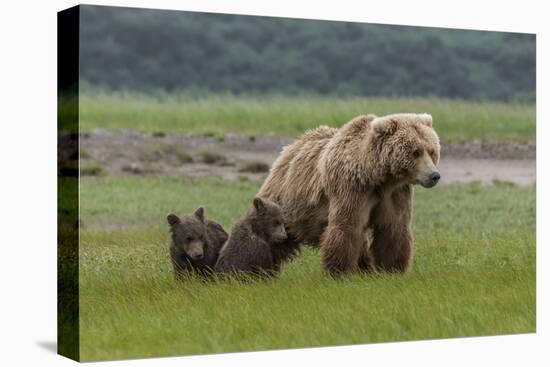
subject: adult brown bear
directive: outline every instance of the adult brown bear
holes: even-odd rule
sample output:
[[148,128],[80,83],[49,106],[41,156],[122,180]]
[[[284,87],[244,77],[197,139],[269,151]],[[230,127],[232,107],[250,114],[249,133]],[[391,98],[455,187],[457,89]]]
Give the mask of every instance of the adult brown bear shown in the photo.
[[432,117],[427,114],[394,114],[381,117],[372,115],[358,116],[340,128],[321,127],[307,132],[295,142],[284,148],[272,168],[258,195],[276,202],[283,208],[288,239],[280,249],[286,252],[279,257],[281,262],[295,255],[300,243],[320,244],[324,269],[331,273],[371,270],[373,266],[379,269],[402,272],[409,268],[413,253],[413,240],[411,230],[413,185],[418,184],[428,188],[436,185],[441,176],[436,167],[439,160],[440,148],[438,136],[432,127]]

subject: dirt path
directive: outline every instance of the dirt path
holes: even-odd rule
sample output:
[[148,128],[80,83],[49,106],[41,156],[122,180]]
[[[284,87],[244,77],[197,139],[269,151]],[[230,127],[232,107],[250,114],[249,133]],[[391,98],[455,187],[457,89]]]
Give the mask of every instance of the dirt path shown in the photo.
[[[83,174],[134,175],[149,175],[154,174],[196,176],[217,176],[231,181],[244,178],[264,180],[268,169],[284,145],[291,143],[292,139],[273,136],[266,136],[253,140],[237,134],[228,134],[222,139],[211,137],[177,134],[155,136],[128,131],[115,133],[103,130],[97,130],[85,135],[81,141],[81,153]],[[442,147],[440,168],[442,175],[441,184],[463,183],[475,181],[489,183],[495,180],[508,181],[522,186],[534,183],[536,179],[535,160],[535,146],[531,144],[508,143],[502,144],[479,142],[447,144],[443,142]]]
[[441,184],[464,183],[475,181],[479,181],[483,183],[490,183],[496,180],[511,182],[520,186],[526,186],[536,182],[536,167],[534,159],[482,159],[443,157],[439,166],[442,177]]

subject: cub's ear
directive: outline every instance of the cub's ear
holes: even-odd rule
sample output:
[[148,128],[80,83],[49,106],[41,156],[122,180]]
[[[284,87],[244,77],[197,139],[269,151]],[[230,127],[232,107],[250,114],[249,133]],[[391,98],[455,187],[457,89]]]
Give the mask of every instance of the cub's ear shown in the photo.
[[381,117],[377,117],[372,120],[371,125],[373,129],[376,134],[385,135],[390,135],[394,133],[397,129],[397,122],[392,117],[386,116]]
[[173,226],[179,223],[180,222],[180,218],[176,215],[172,213],[170,214],[168,214],[166,218],[169,225]]
[[419,115],[419,118],[421,122],[425,125],[429,127],[432,127],[433,121],[432,117],[430,114],[426,113]]
[[204,208],[202,207],[198,207],[194,214],[201,222],[204,222]]
[[253,201],[253,204],[255,208],[258,213],[263,213],[265,210],[265,205],[264,201],[260,198],[259,197],[255,197]]

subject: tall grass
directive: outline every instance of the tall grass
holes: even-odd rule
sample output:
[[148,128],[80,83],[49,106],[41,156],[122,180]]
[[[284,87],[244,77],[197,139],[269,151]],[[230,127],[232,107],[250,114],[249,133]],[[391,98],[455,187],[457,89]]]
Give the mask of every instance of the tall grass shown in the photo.
[[215,179],[186,179],[170,177],[100,177],[82,179],[81,214],[85,229],[81,234],[80,261],[80,305],[81,355],[84,360],[130,358],[169,355],[239,351],[467,336],[533,332],[535,328],[535,187],[519,188],[507,184],[454,186],[416,190],[414,228],[416,252],[413,270],[405,275],[380,274],[369,276],[355,275],[332,280],[321,272],[319,252],[306,248],[303,255],[285,267],[281,277],[271,281],[242,284],[234,282],[202,282],[193,278],[178,285],[173,279],[167,253],[168,235],[164,217],[167,212],[187,213],[200,205],[205,205],[207,217],[217,220],[229,229],[244,212],[258,188],[259,182],[225,182]]
[[401,112],[430,112],[434,118],[434,126],[445,141],[480,139],[499,141],[508,140],[535,141],[535,106],[531,104],[509,104],[489,102],[470,102],[438,99],[404,98],[346,98],[311,96],[295,97],[273,96],[245,96],[217,95],[194,97],[184,94],[169,95],[161,94],[154,96],[136,93],[88,92],[82,95],[80,101],[80,118],[82,129],[87,130],[97,128],[118,129],[133,129],[145,132],[174,132],[214,135],[236,132],[253,136],[271,134],[298,137],[304,130],[322,125],[340,126],[359,114],[373,113],[379,115]]

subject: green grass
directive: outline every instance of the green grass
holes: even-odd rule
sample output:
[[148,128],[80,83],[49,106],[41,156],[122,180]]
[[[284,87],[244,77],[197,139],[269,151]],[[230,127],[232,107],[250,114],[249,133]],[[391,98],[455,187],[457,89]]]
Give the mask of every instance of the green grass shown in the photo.
[[365,277],[356,275],[334,280],[321,273],[318,251],[306,249],[303,255],[286,267],[280,278],[271,281],[242,284],[233,282],[203,283],[193,278],[179,285],[173,280],[167,252],[168,235],[164,217],[168,212],[187,213],[201,205],[205,206],[207,216],[230,228],[243,214],[261,183],[255,181],[225,182],[215,179],[187,179],[171,177],[89,177],[81,181],[81,214],[85,229],[81,232],[80,265],[80,312],[81,356],[83,360],[113,359],[185,354],[224,352],[467,336],[533,332],[535,328],[535,187],[519,188],[501,182],[488,187],[475,184],[416,190],[414,230],[416,241],[416,252],[413,270],[405,275],[382,274]]
[[196,98],[185,95],[168,95],[155,97],[133,93],[113,93],[89,92],[82,95],[80,101],[80,126],[86,131],[94,128],[129,129],[158,134],[162,132],[179,132],[221,137],[228,132],[238,132],[253,138],[267,134],[297,137],[305,130],[322,124],[338,127],[359,114],[374,113],[380,115],[399,112],[430,112],[434,118],[434,126],[443,140],[452,141],[483,139],[494,141],[535,141],[535,106],[531,104],[510,104],[486,102],[481,103],[436,99],[371,98],[299,97],[287,97],[279,96],[263,97],[219,95]]

